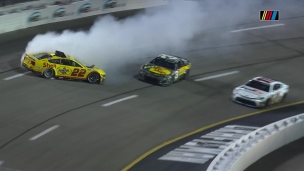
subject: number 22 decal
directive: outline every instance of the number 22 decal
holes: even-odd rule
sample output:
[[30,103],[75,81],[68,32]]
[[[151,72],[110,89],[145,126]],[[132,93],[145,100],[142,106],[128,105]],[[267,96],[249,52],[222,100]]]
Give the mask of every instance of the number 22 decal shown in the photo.
[[82,77],[85,75],[86,71],[87,70],[83,69],[74,68],[74,69],[71,74],[71,76],[75,76]]

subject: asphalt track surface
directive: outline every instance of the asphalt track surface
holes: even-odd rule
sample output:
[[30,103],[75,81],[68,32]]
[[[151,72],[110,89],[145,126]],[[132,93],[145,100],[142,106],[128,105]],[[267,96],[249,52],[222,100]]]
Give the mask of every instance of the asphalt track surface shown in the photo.
[[[190,142],[196,142],[192,140],[216,140],[216,142],[232,142],[228,139],[233,136],[233,134],[226,136],[226,139],[219,139],[225,137],[224,133],[228,135],[230,130],[226,132],[221,132],[214,133],[218,130],[227,126],[234,126],[236,125],[241,126],[254,127],[259,128],[280,120],[296,115],[304,111],[304,102],[300,103],[289,106],[288,105],[281,108],[279,107],[249,114],[250,116],[239,118],[232,118],[228,121],[224,121],[224,123],[215,123],[212,127],[208,128],[204,128],[200,131],[198,131],[191,135],[174,142],[169,145],[163,147],[143,159],[131,168],[130,171],[139,171],[143,170],[148,171],[173,171],[178,170],[197,171],[206,170],[212,161],[214,159],[212,158],[203,163],[197,163],[191,162],[196,158],[189,157],[187,158],[187,155],[190,156],[192,154],[211,155],[210,151],[218,149],[215,142],[214,144],[201,141],[201,144],[196,144],[196,146],[186,146],[184,145]],[[265,160],[263,159],[246,170],[248,171],[261,170],[270,170],[270,163],[266,168],[263,162],[268,162],[275,157],[272,155]],[[160,158],[173,151],[178,148],[180,152],[180,150],[184,149],[183,153],[187,154],[183,156],[183,162],[177,161],[175,159],[179,157],[177,154],[173,155],[168,155],[171,159],[167,160],[160,160]],[[191,147],[197,148],[198,147],[205,148],[205,153],[203,152],[197,153],[201,150],[191,153]],[[211,132],[218,135],[216,138],[210,138]],[[298,154],[291,150],[288,156],[290,156],[293,154]],[[203,136],[209,134],[209,138],[200,138]],[[245,127],[237,130],[246,129]],[[175,157],[173,161],[171,157]],[[177,153],[179,151],[174,151]],[[285,160],[280,160],[283,162]],[[237,134],[234,135],[239,136]]]
[[[232,103],[229,99],[232,89],[255,76],[261,75],[280,80],[289,84],[291,89],[285,104],[302,101],[304,96],[303,87],[304,82],[302,78],[304,59],[303,51],[304,41],[304,12],[301,7],[292,9],[286,6],[285,12],[280,21],[267,23],[256,20],[244,21],[241,25],[225,26],[220,25],[209,30],[204,30],[190,43],[193,48],[186,51],[174,53],[189,58],[193,64],[190,78],[185,81],[173,85],[169,88],[160,87],[138,81],[132,77],[138,70],[140,63],[129,64],[132,70],[126,71],[129,75],[127,80],[120,84],[91,85],[86,83],[72,81],[54,80],[48,80],[29,74],[7,80],[2,80],[27,71],[20,67],[20,57],[32,35],[25,36],[34,32],[43,32],[48,27],[42,27],[17,33],[4,35],[1,39],[0,64],[0,100],[1,104],[0,121],[0,157],[1,169],[25,171],[44,171],[89,170],[116,171],[122,169],[147,151],[169,140],[197,129],[220,121],[253,112],[258,110]],[[231,71],[238,71],[240,73],[198,82],[194,79],[225,73]],[[244,31],[234,33],[230,31],[255,27],[279,23],[286,24],[282,26]],[[136,94],[135,98],[105,107],[101,105]],[[55,128],[50,132],[34,140],[29,139],[50,128]],[[79,22],[70,24],[77,29],[89,28],[90,24],[79,26]],[[52,25],[56,30],[68,25]],[[210,40],[207,46],[201,42],[206,39]],[[290,170],[284,165],[278,165],[283,170]],[[223,39],[222,36],[230,39]]]

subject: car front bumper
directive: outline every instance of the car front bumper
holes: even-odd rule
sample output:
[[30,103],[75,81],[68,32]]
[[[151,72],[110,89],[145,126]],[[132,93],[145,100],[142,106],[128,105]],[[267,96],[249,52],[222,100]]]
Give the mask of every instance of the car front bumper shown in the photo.
[[166,79],[163,75],[161,75],[150,73],[144,72],[140,72],[138,76],[139,79],[142,80],[153,83],[157,84],[164,85],[170,84],[170,80]]
[[232,97],[232,101],[236,102],[237,103],[252,107],[260,108],[265,106],[266,102],[266,100],[262,100],[254,99],[250,98],[235,94],[233,94]]

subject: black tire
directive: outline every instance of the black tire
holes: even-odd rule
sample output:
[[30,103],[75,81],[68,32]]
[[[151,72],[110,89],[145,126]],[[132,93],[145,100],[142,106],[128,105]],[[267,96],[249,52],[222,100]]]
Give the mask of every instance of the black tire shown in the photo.
[[280,101],[280,103],[282,103],[286,100],[287,94],[288,93],[285,93]]
[[191,70],[187,70],[185,74],[183,76],[183,80],[187,79],[188,75],[189,77],[190,71]]
[[170,86],[174,83],[174,79],[173,76],[167,84],[163,84],[162,86],[166,87]]
[[264,108],[268,107],[268,105],[269,107],[271,103],[271,99],[267,99],[267,102],[266,100]]
[[53,78],[55,75],[55,73],[53,69],[51,68],[46,68],[43,73],[43,76],[48,79]]
[[96,84],[100,82],[100,75],[97,73],[90,73],[87,78],[87,81],[92,84]]

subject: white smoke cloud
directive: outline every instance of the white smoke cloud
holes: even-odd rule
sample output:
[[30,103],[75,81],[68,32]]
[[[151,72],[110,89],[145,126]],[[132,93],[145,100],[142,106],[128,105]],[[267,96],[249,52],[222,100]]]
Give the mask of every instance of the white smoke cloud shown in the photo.
[[[202,1],[204,2],[194,1],[174,0],[167,6],[154,9],[149,9],[137,15],[120,20],[118,20],[110,15],[99,18],[88,31],[74,31],[66,30],[61,33],[50,32],[41,35],[37,35],[33,40],[29,42],[26,48],[26,53],[31,53],[45,51],[52,51],[59,50],[74,57],[80,61],[89,64],[94,64],[107,72],[108,78],[112,75],[119,76],[124,76],[126,68],[131,67],[132,63],[138,67],[140,62],[148,62],[141,59],[163,53],[185,50],[189,41],[203,30],[221,25],[237,23],[245,18],[245,15],[241,15],[247,10],[252,7],[253,3],[249,3],[248,0],[234,0],[228,1],[220,0]],[[135,72],[140,68],[136,68],[131,71]],[[205,43],[209,43],[206,39]]]

